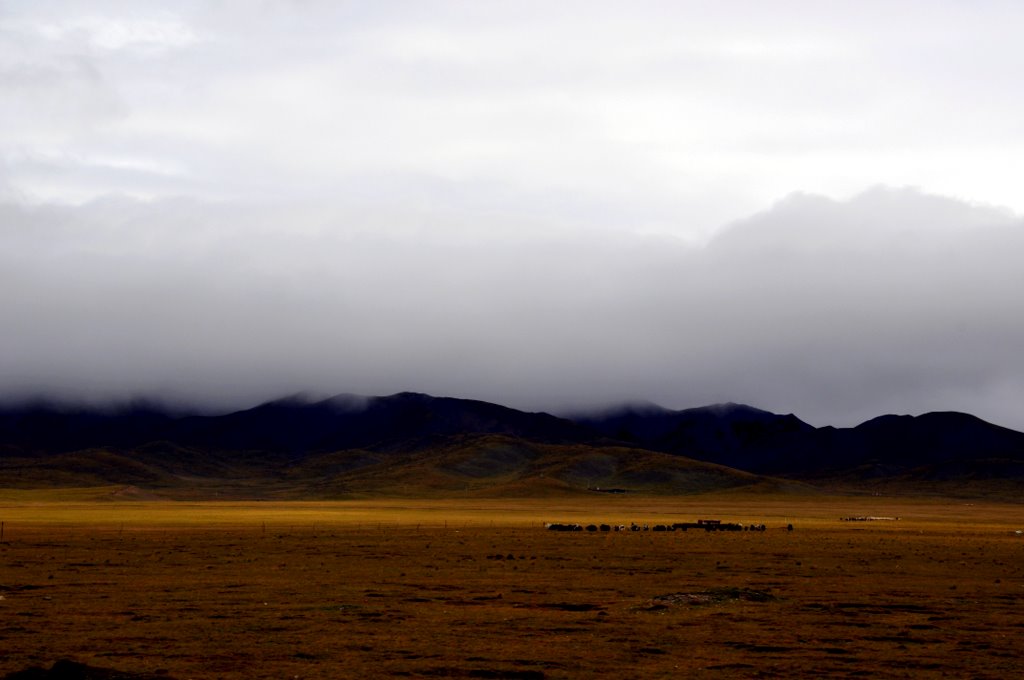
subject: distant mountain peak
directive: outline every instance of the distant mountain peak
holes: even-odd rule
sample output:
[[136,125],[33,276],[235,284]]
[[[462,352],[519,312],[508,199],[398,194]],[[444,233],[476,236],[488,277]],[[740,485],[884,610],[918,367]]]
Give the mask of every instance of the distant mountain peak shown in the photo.
[[750,406],[745,404],[733,402],[725,402],[684,410],[688,412],[707,412],[722,416],[737,414],[752,414],[777,415],[768,411]]
[[303,407],[311,405],[323,399],[323,395],[319,395],[309,392],[301,391],[262,403],[256,408],[269,407]]
[[886,414],[867,420],[856,427],[866,429],[897,424],[932,425],[940,424],[973,425],[981,425],[995,427],[1000,427],[971,414],[955,411],[933,411],[918,415],[900,414]]
[[435,401],[450,398],[446,397],[437,397],[426,393],[411,391],[404,391],[384,396],[373,398],[378,401],[403,402],[414,402],[414,403]]

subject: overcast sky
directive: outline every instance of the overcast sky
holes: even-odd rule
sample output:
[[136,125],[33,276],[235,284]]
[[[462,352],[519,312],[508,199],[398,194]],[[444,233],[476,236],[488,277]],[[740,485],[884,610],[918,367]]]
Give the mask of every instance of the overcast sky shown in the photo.
[[816,425],[850,425],[882,413],[957,409],[1024,430],[1024,191],[1023,3],[1015,2],[340,2],[258,2],[1,2],[0,24],[0,398],[42,393],[91,401],[152,395],[219,408],[241,407],[300,390],[384,394],[405,390],[487,399],[526,409],[560,409],[643,398],[676,408],[730,400],[797,415]]

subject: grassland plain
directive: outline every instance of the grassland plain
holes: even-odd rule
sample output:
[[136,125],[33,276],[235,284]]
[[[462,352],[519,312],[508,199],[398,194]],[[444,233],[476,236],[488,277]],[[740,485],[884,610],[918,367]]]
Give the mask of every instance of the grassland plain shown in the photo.
[[[0,492],[4,539],[0,549],[0,674],[70,658],[96,666],[190,678],[498,677],[525,678],[621,677],[1019,677],[1024,670],[1024,540],[1014,532],[1024,526],[1024,506],[934,499],[716,494],[679,498],[613,496],[559,499],[376,500],[336,502],[181,502],[128,500],[121,489]],[[649,524],[700,518],[766,523],[766,533],[642,532],[554,533],[542,529],[543,520]],[[849,515],[899,516],[900,521],[840,522]]]

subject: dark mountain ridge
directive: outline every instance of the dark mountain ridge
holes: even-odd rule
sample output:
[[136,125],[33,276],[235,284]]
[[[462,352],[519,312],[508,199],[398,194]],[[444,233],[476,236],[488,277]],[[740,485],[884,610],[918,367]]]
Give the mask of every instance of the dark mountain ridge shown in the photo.
[[743,405],[728,403],[693,409],[639,413],[629,408],[592,417],[581,417],[576,420],[606,435],[650,449],[677,454],[758,473],[806,478],[825,477],[869,467],[895,474],[935,466],[971,468],[972,462],[999,460],[1024,461],[1024,433],[994,425],[972,415],[955,412],[931,412],[919,416],[883,415],[851,428],[813,427],[791,414],[781,415]]
[[[675,411],[648,403],[636,403],[571,418],[521,411],[486,402],[405,392],[380,398],[343,395],[317,400],[293,397],[222,415],[178,415],[146,403],[113,409],[71,408],[39,403],[0,409],[0,465],[7,480],[95,483],[114,481],[153,487],[186,479],[283,480],[303,469],[311,476],[294,478],[337,490],[358,479],[364,491],[376,483],[391,489],[401,478],[405,488],[430,478],[437,488],[475,488],[474,475],[483,470],[480,484],[524,484],[557,470],[561,481],[573,488],[631,482],[641,487],[678,490],[704,485],[684,483],[682,475],[698,473],[688,461],[748,475],[743,484],[755,483],[750,475],[769,475],[819,483],[860,486],[889,482],[907,484],[988,480],[1024,485],[1024,434],[958,412],[938,412],[915,416],[883,415],[852,428],[814,427],[794,416],[731,403]],[[701,479],[736,485],[739,478],[701,468]],[[536,462],[538,447],[544,447],[543,466]],[[564,465],[554,463],[555,454],[567,456]],[[468,458],[453,463],[456,450]],[[643,465],[629,467],[630,456]]]
[[487,402],[406,392],[380,397],[341,395],[317,401],[292,398],[271,401],[249,409],[213,416],[175,416],[151,408],[106,410],[77,407],[67,408],[49,404],[33,404],[0,411],[0,447],[7,451],[35,455],[66,452],[92,447],[135,447],[153,441],[170,441],[184,446],[231,451],[260,451],[296,455],[307,453],[362,448],[387,450],[417,447],[436,438],[465,434],[504,434],[551,443],[578,443],[601,439],[600,435],[571,421],[543,413],[528,413]]

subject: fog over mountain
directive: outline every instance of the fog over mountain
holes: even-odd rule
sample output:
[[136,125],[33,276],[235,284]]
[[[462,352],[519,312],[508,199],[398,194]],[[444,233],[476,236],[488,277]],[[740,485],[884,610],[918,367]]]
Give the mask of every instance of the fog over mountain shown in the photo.
[[962,411],[1024,430],[1022,240],[1024,154],[1023,5],[996,1],[818,2],[587,2],[389,3],[57,0],[0,5],[0,400],[40,395],[97,402],[142,396],[225,411],[300,391],[383,395],[409,390],[557,411],[646,399],[676,409],[732,400],[800,417],[815,425],[851,425],[886,412]]
[[967,411],[1003,425],[1022,428],[1024,318],[1019,313],[1024,282],[1024,223],[1011,213],[909,190],[875,188],[844,202],[795,193],[764,212],[729,226],[703,247],[665,237],[596,233],[585,239],[526,233],[495,240],[458,232],[406,233],[352,226],[343,214],[299,215],[243,205],[182,200],[105,199],[77,207],[4,205],[0,269],[6,294],[0,301],[6,329],[0,338],[0,375],[5,396],[46,393],[90,400],[150,395],[220,408],[241,407],[298,390],[384,394],[408,389],[486,399],[528,409],[560,409],[641,397],[676,408],[731,400],[798,415],[815,424],[851,425],[884,412]]

